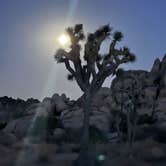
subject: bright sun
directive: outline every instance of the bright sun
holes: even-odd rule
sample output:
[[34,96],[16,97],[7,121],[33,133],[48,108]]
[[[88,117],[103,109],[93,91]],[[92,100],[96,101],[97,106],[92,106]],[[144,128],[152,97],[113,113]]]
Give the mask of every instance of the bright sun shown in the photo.
[[64,46],[65,46],[65,45],[70,43],[70,39],[69,36],[68,36],[64,34],[62,34],[58,39],[61,45]]

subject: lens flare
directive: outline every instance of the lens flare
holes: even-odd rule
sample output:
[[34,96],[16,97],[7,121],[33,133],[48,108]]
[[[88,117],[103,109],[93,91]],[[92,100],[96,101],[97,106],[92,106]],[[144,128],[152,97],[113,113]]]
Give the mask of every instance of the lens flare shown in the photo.
[[59,37],[58,41],[59,39],[59,43],[63,46],[64,46],[70,43],[70,39],[69,36],[68,36],[64,34],[63,34]]

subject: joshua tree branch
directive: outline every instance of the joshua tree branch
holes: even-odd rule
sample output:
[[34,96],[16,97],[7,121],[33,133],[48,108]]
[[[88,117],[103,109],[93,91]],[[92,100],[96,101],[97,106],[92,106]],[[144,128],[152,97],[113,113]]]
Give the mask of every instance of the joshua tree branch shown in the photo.
[[69,61],[66,57],[64,60],[64,61],[66,68],[72,75],[75,75],[75,71],[74,70],[71,66]]
[[119,64],[115,64],[115,63],[109,66],[106,66],[101,69],[100,70],[97,74],[95,79],[92,80],[91,85],[91,92],[92,94],[99,90],[107,77],[108,77],[112,74],[114,73],[117,68]]
[[82,91],[86,90],[85,89],[85,84],[84,86],[83,82],[80,72],[80,68],[79,70],[80,66],[78,68],[78,63],[75,63],[74,67],[75,65],[75,71],[71,66],[69,60],[67,58],[63,58],[62,60],[61,58],[61,64],[62,62],[65,63],[65,66],[68,71],[74,76],[78,84]]
[[85,80],[84,76],[85,78],[85,74],[83,69],[81,65],[81,60],[80,60],[76,62],[74,62],[74,67],[76,72],[75,73],[75,77],[78,84],[82,91],[84,92],[86,88],[86,84],[84,78]]

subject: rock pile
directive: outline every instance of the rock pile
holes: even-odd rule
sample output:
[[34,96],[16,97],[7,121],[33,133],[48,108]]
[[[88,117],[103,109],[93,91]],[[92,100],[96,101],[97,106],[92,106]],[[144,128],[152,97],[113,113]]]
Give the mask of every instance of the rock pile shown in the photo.
[[[166,74],[166,55],[162,61],[156,59],[150,72],[141,70],[134,70],[124,71],[118,74],[112,82],[111,88],[101,88],[94,98],[92,104],[92,111],[90,119],[90,125],[98,130],[105,135],[110,135],[110,131],[114,131],[113,128],[115,121],[115,111],[126,111],[122,109],[123,98],[127,97],[129,90],[133,93],[131,88],[134,88],[134,90],[138,89],[137,96],[137,104],[136,109],[139,116],[144,117],[139,120],[149,123],[149,118],[156,119],[156,125],[158,129],[160,125],[163,132],[163,127],[165,124],[166,116],[166,112],[165,108],[166,104],[166,80],[165,82]],[[3,128],[3,122],[8,124],[3,131],[16,133],[20,137],[25,136],[33,121],[37,119],[42,116],[56,122],[52,128],[52,134],[55,128],[60,128],[64,130],[78,131],[82,128],[83,122],[83,111],[82,107],[75,102],[67,98],[65,94],[59,95],[55,93],[52,97],[43,99],[42,103],[34,99],[29,99],[26,101],[19,99],[15,100],[11,98],[5,97],[0,98],[0,116],[2,128]],[[134,87],[131,86],[134,80],[135,82]]]

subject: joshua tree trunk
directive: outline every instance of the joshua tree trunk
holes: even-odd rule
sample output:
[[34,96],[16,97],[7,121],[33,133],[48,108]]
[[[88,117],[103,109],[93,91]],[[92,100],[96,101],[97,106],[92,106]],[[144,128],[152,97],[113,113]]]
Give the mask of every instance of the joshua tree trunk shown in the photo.
[[135,140],[136,133],[137,125],[139,118],[137,114],[136,113],[135,111],[134,116],[134,120],[133,124],[134,122],[133,127],[133,133],[132,138],[131,142],[132,140],[132,146]]
[[90,161],[89,160],[89,156],[90,158],[88,150],[90,139],[89,126],[90,128],[90,121],[91,105],[91,95],[90,90],[88,87],[85,91],[84,95],[83,96],[83,109],[84,113],[83,122],[83,130],[81,143],[81,147],[79,156],[74,163],[74,166],[83,166],[87,165],[88,166]]
[[131,127],[130,114],[129,109],[127,112],[127,133],[128,137],[127,135],[128,139],[129,149],[131,146]]
[[90,137],[89,134],[90,118],[91,106],[91,99],[90,90],[87,88],[85,92],[85,93],[83,101],[83,108],[84,112],[83,123],[83,132],[82,141],[82,145],[81,150],[87,150],[89,142]]

